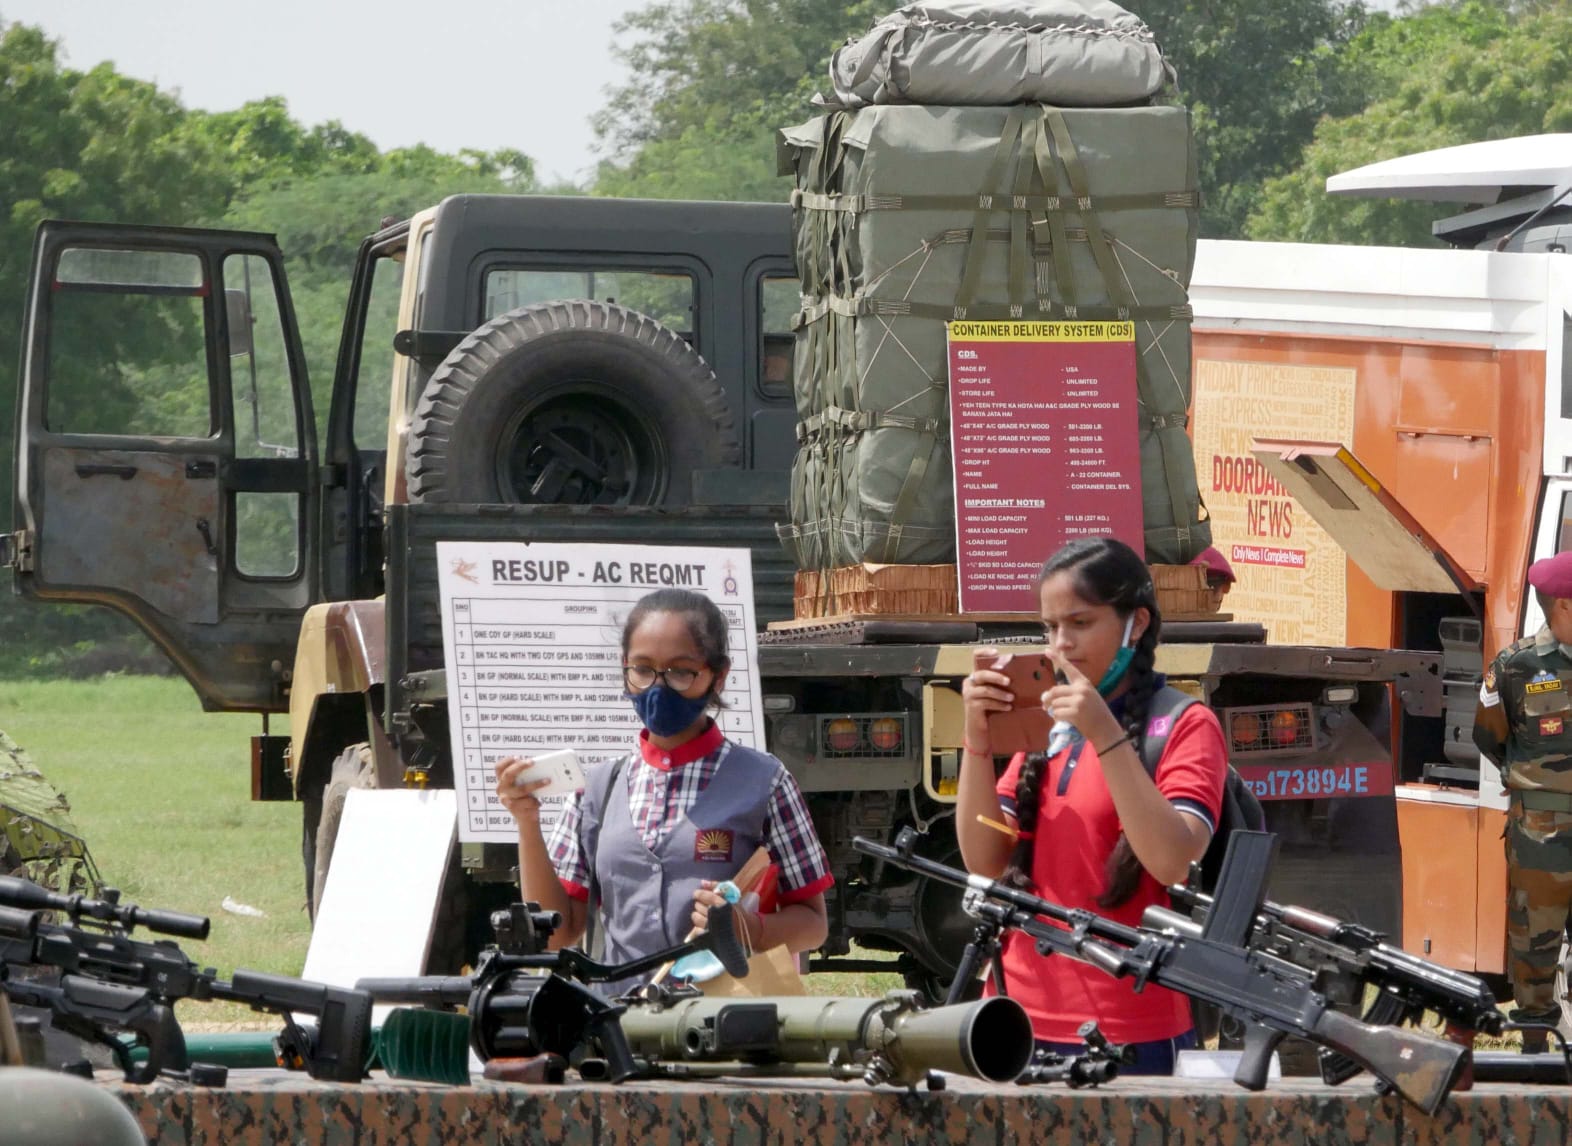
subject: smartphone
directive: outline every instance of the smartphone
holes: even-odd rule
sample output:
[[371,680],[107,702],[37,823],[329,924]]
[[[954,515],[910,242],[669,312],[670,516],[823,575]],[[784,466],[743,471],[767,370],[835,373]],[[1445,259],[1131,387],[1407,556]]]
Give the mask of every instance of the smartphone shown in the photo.
[[1045,749],[1053,721],[1042,707],[1041,695],[1056,683],[1064,682],[1050,657],[1039,654],[998,654],[985,667],[1003,673],[1009,678],[1014,699],[1011,710],[990,714],[989,732],[992,751],[997,755],[1012,755],[1018,752],[1037,752]]
[[1041,708],[1041,694],[1064,680],[1047,654],[1006,654],[999,657],[991,667],[996,671],[1002,672],[1010,678],[1010,687],[1015,696],[1014,708]]
[[567,796],[582,788],[584,783],[583,771],[574,750],[565,749],[532,756],[532,767],[522,771],[514,783],[520,785],[542,779],[548,779],[551,783],[533,793],[538,798]]

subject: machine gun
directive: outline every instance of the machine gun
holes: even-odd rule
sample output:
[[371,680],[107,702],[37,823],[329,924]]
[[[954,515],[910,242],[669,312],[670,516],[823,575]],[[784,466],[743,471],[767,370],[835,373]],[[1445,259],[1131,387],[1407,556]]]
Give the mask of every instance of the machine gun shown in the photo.
[[[284,1029],[273,1042],[279,1064],[327,1081],[358,1081],[364,1077],[370,1049],[371,997],[359,991],[241,969],[227,981],[193,963],[172,940],[143,941],[130,937],[133,927],[189,938],[205,939],[210,926],[208,918],[122,904],[111,888],[100,900],[54,894],[25,879],[0,877],[0,987],[15,1003],[49,1009],[55,1028],[110,1048],[128,1081],[142,1083],[191,1068],[183,1034],[173,1014],[177,999],[237,1001],[284,1018]],[[42,965],[61,972],[57,985],[37,982],[8,973],[10,965]],[[122,1034],[147,1050],[146,1061],[133,1064]],[[45,923],[43,912],[64,912],[73,925]],[[298,1025],[295,1012],[316,1016],[315,1028]]]
[[1084,961],[1116,977],[1131,976],[1137,992],[1151,982],[1213,1004],[1246,1024],[1245,1047],[1233,1079],[1251,1091],[1265,1088],[1272,1053],[1285,1036],[1301,1037],[1349,1057],[1427,1114],[1438,1110],[1467,1064],[1467,1050],[1451,1042],[1401,1027],[1377,1027],[1338,1012],[1297,967],[1250,945],[1250,935],[1263,903],[1266,878],[1278,843],[1271,833],[1236,831],[1231,835],[1212,905],[1197,936],[1162,928],[1162,919],[1133,928],[1083,909],[1070,909],[1009,886],[926,859],[915,851],[919,836],[906,828],[891,847],[857,837],[853,846],[863,853],[927,877],[978,892],[980,908],[1033,938],[1043,954],[1061,953]]
[[[1471,1046],[1474,1031],[1498,1035],[1509,1027],[1489,987],[1476,977],[1444,967],[1388,945],[1380,932],[1301,907],[1263,901],[1250,935],[1250,945],[1302,969],[1311,985],[1337,1006],[1363,1006],[1367,984],[1377,990],[1360,1017],[1367,1024],[1389,1026],[1417,1023],[1427,1010],[1440,1016],[1452,1041]],[[1150,909],[1144,923],[1198,938],[1214,899],[1183,885],[1169,888],[1172,900],[1193,911],[1195,919],[1159,908]],[[1349,1057],[1323,1046],[1318,1053],[1322,1081],[1335,1085],[1355,1076],[1362,1067]]]
[[[632,1078],[799,1077],[858,1079],[874,1084],[942,1086],[938,1070],[1003,1082],[1015,1078],[1027,1063],[1033,1046],[1029,1018],[1014,1000],[991,999],[964,1006],[923,1010],[913,992],[895,991],[880,999],[828,998],[731,999],[707,996],[681,983],[637,986],[614,1000],[590,990],[590,984],[618,983],[643,974],[694,950],[711,949],[732,976],[746,974],[747,958],[734,934],[730,906],[710,908],[710,931],[690,942],[629,963],[608,967],[570,948],[547,953],[546,940],[561,919],[529,903],[492,916],[499,943],[485,952],[470,978],[366,979],[356,985],[381,1001],[467,1007],[468,1042],[491,1076],[514,1080],[559,1081],[570,1062],[586,1081],[622,1082]],[[391,1074],[440,1081],[468,1076],[438,1027],[408,1021],[410,1012],[394,1011],[383,1026],[382,1057]],[[413,1047],[389,1046],[389,1031],[407,1032]]]

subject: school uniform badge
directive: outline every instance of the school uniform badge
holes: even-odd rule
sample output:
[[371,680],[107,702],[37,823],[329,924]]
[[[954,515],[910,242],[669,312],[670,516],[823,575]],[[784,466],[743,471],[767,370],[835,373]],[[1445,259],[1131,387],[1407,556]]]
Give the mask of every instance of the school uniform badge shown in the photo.
[[727,829],[699,829],[695,836],[694,860],[702,862],[728,863],[732,861],[734,840],[734,831]]

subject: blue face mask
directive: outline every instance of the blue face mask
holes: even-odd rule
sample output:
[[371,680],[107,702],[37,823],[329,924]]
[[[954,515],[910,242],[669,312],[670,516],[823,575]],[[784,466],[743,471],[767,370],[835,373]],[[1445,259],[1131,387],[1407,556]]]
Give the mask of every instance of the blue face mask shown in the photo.
[[1099,694],[1106,697],[1116,688],[1126,673],[1133,658],[1135,650],[1131,642],[1134,618],[1132,613],[1127,619],[1123,635],[1122,646],[1116,653],[1108,668],[1096,685]]
[[653,735],[665,737],[674,736],[692,726],[703,714],[711,700],[708,692],[696,698],[689,698],[666,686],[663,681],[659,681],[650,688],[640,694],[627,694],[644,727]]

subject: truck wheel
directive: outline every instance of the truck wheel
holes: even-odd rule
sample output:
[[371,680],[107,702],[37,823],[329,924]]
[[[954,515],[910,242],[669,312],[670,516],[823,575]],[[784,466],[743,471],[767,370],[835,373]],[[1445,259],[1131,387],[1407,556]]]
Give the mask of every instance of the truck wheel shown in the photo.
[[681,337],[646,316],[617,305],[581,300],[537,304],[502,314],[467,336],[435,371],[416,408],[410,431],[407,471],[410,500],[436,502],[656,506],[685,504],[691,500],[690,474],[696,469],[738,467],[742,453],[728,404],[711,368]]
[[311,905],[311,917],[315,920],[317,908],[321,903],[347,793],[351,788],[371,788],[375,786],[375,770],[370,743],[360,743],[348,747],[334,760],[327,785],[322,794],[319,819],[314,838]]

